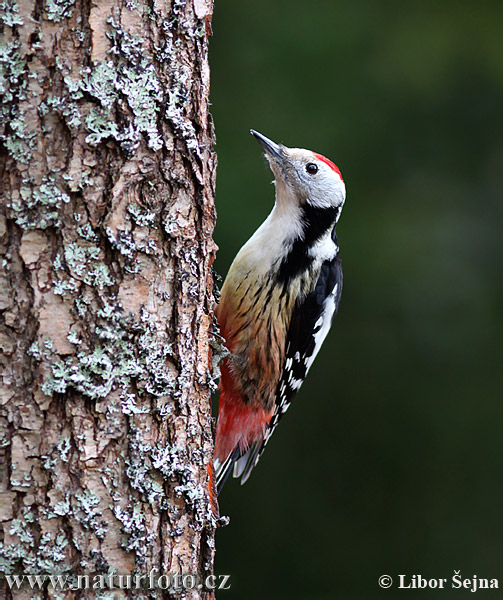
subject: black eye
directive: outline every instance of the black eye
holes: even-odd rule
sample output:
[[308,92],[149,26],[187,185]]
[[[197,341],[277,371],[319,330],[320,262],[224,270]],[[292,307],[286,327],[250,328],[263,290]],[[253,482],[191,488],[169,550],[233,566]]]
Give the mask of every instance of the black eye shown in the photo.
[[306,166],[306,170],[309,174],[313,175],[317,173],[318,171],[318,167],[316,164],[312,163],[308,163]]

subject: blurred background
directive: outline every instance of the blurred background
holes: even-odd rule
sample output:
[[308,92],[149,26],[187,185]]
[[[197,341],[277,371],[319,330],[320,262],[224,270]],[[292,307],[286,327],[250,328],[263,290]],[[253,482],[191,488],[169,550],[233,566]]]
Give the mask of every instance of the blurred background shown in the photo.
[[[210,51],[212,71],[212,111],[216,123],[218,159],[216,240],[220,248],[215,269],[224,277],[236,252],[266,217],[273,204],[272,178],[250,126],[283,144],[310,148],[331,158],[342,170],[349,195],[337,230],[343,259],[344,289],[337,319],[304,385],[245,487],[230,479],[220,497],[221,512],[231,517],[230,525],[217,532],[216,574],[231,574],[232,589],[216,596],[230,600],[353,600],[410,596],[456,598],[472,592],[449,588],[455,568],[465,577],[503,578],[502,216],[503,204],[503,9],[500,1],[433,1],[297,0],[216,0]],[[377,579],[381,574],[448,578],[446,591],[380,590]]]

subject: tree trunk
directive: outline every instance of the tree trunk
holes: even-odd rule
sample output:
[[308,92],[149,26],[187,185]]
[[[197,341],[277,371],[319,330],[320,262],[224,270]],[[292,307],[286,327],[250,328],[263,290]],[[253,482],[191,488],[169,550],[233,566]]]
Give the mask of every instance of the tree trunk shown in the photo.
[[[184,594],[179,590],[160,591],[176,573],[204,577],[212,573],[215,520],[208,495],[207,472],[213,445],[210,394],[213,386],[209,360],[214,298],[212,277],[215,167],[213,128],[208,109],[209,81],[207,49],[212,9],[211,0],[6,0],[2,5],[3,41],[0,47],[2,215],[0,219],[1,268],[0,313],[1,380],[0,385],[0,451],[2,455],[0,487],[0,523],[4,531],[0,551],[0,570],[7,574],[66,574],[67,592],[46,583],[42,592],[34,592],[26,580],[16,592],[5,581],[6,598],[104,598],[106,582],[119,585],[109,574],[133,575],[132,589],[119,597],[152,597],[178,597]],[[182,597],[203,599],[208,594],[201,588]]]

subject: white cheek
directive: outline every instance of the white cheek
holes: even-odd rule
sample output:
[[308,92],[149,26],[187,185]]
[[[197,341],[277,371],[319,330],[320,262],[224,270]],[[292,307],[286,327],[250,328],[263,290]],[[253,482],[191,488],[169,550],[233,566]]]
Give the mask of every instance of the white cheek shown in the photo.
[[326,208],[334,206],[340,206],[344,203],[345,195],[345,188],[343,182],[336,180],[331,176],[319,177],[315,182],[313,181],[309,187],[309,193],[310,203],[315,206],[322,208]]

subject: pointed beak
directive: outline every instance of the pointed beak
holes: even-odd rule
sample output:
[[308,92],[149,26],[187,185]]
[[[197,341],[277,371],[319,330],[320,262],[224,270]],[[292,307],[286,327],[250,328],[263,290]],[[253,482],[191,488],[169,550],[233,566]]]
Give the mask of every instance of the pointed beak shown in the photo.
[[265,136],[256,131],[251,128],[250,132],[257,140],[266,152],[266,153],[275,158],[284,158],[283,150],[283,146],[274,142]]

